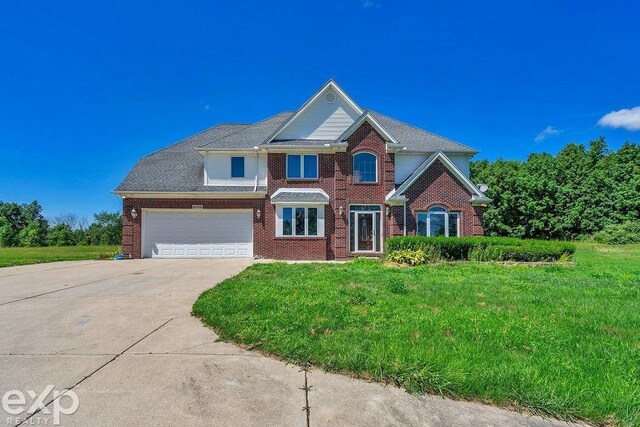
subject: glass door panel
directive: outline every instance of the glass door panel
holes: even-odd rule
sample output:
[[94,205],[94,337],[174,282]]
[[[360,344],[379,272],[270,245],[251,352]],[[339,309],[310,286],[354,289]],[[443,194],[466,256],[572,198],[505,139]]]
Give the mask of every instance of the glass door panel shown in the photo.
[[358,251],[373,251],[374,236],[373,231],[374,230],[373,223],[373,213],[358,213],[358,237],[357,241]]

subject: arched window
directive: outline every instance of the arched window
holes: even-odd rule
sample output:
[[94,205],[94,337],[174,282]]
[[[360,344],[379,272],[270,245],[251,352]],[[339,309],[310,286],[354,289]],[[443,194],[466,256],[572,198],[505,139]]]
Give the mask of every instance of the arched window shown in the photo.
[[459,213],[455,212],[450,212],[444,208],[439,206],[435,206],[424,212],[418,212],[416,216],[417,224],[416,234],[430,237],[437,236],[457,237],[460,235],[459,230]]
[[375,154],[364,152],[353,155],[353,181],[359,183],[373,183],[377,182],[377,158]]

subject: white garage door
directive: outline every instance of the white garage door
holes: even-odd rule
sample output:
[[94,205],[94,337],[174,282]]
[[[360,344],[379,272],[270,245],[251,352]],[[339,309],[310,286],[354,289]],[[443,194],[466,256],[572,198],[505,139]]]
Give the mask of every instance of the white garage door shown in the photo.
[[176,210],[143,210],[143,221],[142,251],[143,257],[150,258],[213,258],[236,257],[253,257],[253,226],[251,210],[185,210],[180,211]]

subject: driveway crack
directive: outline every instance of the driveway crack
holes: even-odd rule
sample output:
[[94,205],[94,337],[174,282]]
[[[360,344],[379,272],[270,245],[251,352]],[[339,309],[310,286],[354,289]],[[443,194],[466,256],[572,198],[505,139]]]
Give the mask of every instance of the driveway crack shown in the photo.
[[305,405],[302,410],[306,413],[306,427],[310,427],[310,415],[309,394],[310,389],[311,390],[312,386],[308,384],[308,373],[310,368],[310,364],[304,364],[301,369],[302,372],[304,372],[304,386],[300,390],[304,390],[305,396]]
[[119,353],[87,375],[81,379],[58,396],[58,397],[48,400],[47,403],[39,407],[39,408],[17,425],[21,425],[30,424],[29,420],[48,406],[55,400],[61,399],[67,391],[69,391],[73,389],[114,361],[133,347],[163,327],[175,318],[170,318],[159,326],[139,339]]

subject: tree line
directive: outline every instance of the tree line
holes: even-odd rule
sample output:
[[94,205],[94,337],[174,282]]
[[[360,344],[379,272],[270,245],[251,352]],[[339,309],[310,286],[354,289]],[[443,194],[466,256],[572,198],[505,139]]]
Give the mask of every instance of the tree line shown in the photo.
[[119,245],[121,241],[122,218],[119,212],[109,212],[103,211],[94,215],[91,223],[88,218],[73,214],[59,215],[48,219],[43,216],[41,205],[36,201],[26,204],[22,204],[0,201],[0,247],[21,246],[31,247],[46,246],[101,245]]
[[486,209],[484,217],[486,235],[547,239],[577,239],[584,238],[618,225],[622,226],[637,225],[640,220],[640,145],[627,142],[618,151],[608,149],[604,137],[590,142],[588,149],[584,144],[569,143],[556,156],[546,153],[530,154],[526,161],[499,159],[493,162],[486,160],[470,162],[472,182],[488,184],[489,189],[486,193],[494,202]]

